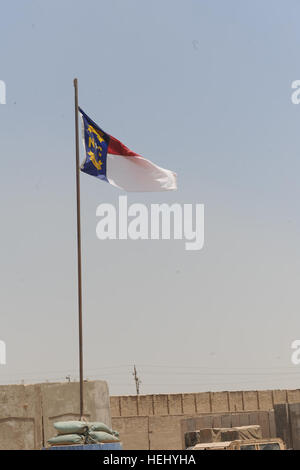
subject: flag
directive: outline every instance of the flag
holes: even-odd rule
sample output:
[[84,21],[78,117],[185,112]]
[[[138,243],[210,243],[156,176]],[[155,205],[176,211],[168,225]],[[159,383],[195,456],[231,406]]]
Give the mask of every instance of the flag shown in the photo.
[[176,173],[162,168],[158,166],[131,150],[118,140],[105,132],[94,122],[79,108],[82,120],[83,141],[85,149],[86,155],[85,159],[81,166],[81,171],[88,174],[96,177],[126,191],[165,191],[177,189],[177,182]]

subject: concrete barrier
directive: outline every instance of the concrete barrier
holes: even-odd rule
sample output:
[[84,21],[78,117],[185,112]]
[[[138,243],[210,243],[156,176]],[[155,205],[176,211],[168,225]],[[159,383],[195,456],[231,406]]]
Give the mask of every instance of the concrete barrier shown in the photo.
[[14,450],[21,449],[34,449],[41,448],[43,441],[41,395],[41,390],[39,385],[31,385],[27,386],[21,385],[10,385],[8,386],[0,386],[0,450],[10,449]]
[[[76,420],[80,419],[79,400],[79,383],[69,382],[71,383],[55,383],[41,384],[42,409],[43,419],[44,440],[46,445],[47,440],[55,435],[55,430],[53,426],[54,422],[59,421]],[[95,382],[84,382],[84,415],[87,420],[94,421],[101,421],[111,427],[111,423],[109,397],[107,382],[101,381]]]
[[[79,419],[79,383],[69,382],[71,383],[51,383],[28,385],[14,385],[0,386],[0,450],[10,449],[15,450],[41,449],[46,443],[47,439],[56,435],[52,423],[59,420]],[[86,418],[96,421],[102,421],[109,426],[111,426],[108,385],[105,381],[84,382],[85,404]]]
[[286,404],[276,404],[274,408],[277,433],[278,437],[282,438],[286,444],[288,448],[291,448],[295,450],[300,450],[300,403],[294,402]]

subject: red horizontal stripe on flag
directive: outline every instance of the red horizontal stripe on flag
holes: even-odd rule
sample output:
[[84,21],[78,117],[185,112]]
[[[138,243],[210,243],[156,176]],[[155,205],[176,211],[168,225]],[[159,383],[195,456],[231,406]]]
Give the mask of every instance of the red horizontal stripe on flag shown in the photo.
[[131,150],[118,140],[112,136],[110,136],[108,148],[107,152],[110,154],[125,156],[141,156]]

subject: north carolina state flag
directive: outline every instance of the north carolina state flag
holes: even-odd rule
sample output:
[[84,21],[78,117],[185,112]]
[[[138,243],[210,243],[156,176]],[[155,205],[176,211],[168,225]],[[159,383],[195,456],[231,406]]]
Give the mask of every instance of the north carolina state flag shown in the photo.
[[162,168],[149,161],[131,150],[118,140],[105,132],[94,122],[79,108],[82,120],[83,140],[86,153],[86,157],[81,166],[81,171],[105,181],[117,187],[127,191],[165,191],[177,189],[177,178],[176,173]]

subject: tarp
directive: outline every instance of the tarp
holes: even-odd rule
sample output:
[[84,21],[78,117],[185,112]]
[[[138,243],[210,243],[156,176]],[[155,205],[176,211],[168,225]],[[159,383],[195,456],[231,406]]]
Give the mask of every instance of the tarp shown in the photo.
[[262,437],[261,427],[258,425],[250,425],[248,426],[244,426],[228,428],[203,428],[199,430],[186,432],[185,435],[185,442],[186,448],[193,446],[199,443],[203,443],[220,442],[238,440],[257,439],[261,439]]

